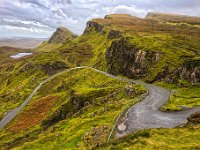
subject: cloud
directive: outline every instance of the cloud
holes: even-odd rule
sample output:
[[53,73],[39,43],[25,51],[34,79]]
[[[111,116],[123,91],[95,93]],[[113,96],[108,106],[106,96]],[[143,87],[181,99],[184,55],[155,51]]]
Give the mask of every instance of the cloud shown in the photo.
[[106,14],[128,14],[139,17],[143,17],[149,12],[146,10],[137,8],[134,6],[130,6],[132,7],[124,5],[120,5],[116,7],[105,7],[102,9],[106,12],[108,13]]
[[[125,13],[140,17],[144,17],[149,11],[162,12],[177,13],[181,14],[190,15],[200,16],[200,1],[198,0],[147,0],[136,0],[132,1],[128,0],[89,0],[14,0],[10,1],[6,0],[0,0],[0,18],[0,36],[13,35],[15,32],[15,35],[26,36],[30,33],[29,37],[30,36],[43,37],[49,37],[56,28],[60,26],[64,26],[76,33],[81,34],[85,27],[86,22],[91,19],[94,18],[104,17],[106,14],[119,13]],[[16,30],[17,31],[11,30],[11,27]],[[5,26],[9,27],[9,30],[7,27],[5,30]]]

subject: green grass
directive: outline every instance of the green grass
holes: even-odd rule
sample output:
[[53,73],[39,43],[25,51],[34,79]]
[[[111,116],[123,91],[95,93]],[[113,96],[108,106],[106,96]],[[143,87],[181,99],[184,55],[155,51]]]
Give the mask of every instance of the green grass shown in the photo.
[[123,138],[118,140],[114,140],[110,143],[108,145],[104,145],[99,147],[96,147],[96,149],[104,149],[109,150],[113,149],[120,150],[124,149],[125,150],[152,150],[157,149],[162,150],[169,149],[173,150],[174,149],[199,149],[200,131],[199,133],[200,127],[200,125],[196,125],[196,126],[180,128],[168,129],[151,129],[147,130],[139,131],[134,134],[131,134]]
[[54,53],[42,53],[38,54],[35,54],[34,57],[25,60],[12,65],[14,68],[10,71],[4,72],[8,68],[2,69],[2,74],[5,74],[2,76],[0,76],[1,81],[2,80],[1,84],[0,95],[0,107],[1,111],[0,114],[0,118],[2,118],[3,114],[11,109],[12,109],[20,105],[29,95],[38,84],[43,80],[49,76],[58,72],[61,70],[66,69],[70,64],[65,65],[65,62],[60,59],[59,56]]
[[158,83],[156,83],[157,85],[162,86],[170,90],[171,91],[171,95],[169,100],[165,105],[161,107],[161,110],[166,111],[176,111],[181,110],[185,108],[192,108],[194,106],[200,106],[200,98],[199,96],[200,90],[199,86],[192,86],[190,85],[186,82],[184,82],[184,85],[178,86],[174,84],[169,84],[162,82]]
[[[30,107],[33,102],[48,95],[56,95],[58,98],[54,105],[53,109],[49,113],[49,117],[45,120],[41,124],[27,130],[21,132],[21,134],[14,134],[6,130],[2,133],[0,138],[4,146],[11,144],[20,146],[20,149],[36,149],[40,147],[40,149],[56,149],[54,148],[63,149],[78,149],[91,148],[99,144],[105,143],[109,133],[114,124],[116,118],[129,104],[133,105],[141,99],[138,97],[145,93],[145,88],[140,85],[134,85],[102,75],[90,69],[83,69],[69,72],[61,75],[44,85],[34,97],[31,103],[26,107]],[[125,92],[127,88],[132,88],[133,94],[129,95]],[[18,137],[23,137],[24,141],[32,141],[24,144],[23,141],[18,141]],[[16,118],[8,127],[8,129],[16,122],[18,118]],[[59,110],[65,117],[58,115]],[[41,132],[44,127],[49,127]],[[3,134],[9,134],[6,136]],[[40,134],[37,133],[40,131]]]

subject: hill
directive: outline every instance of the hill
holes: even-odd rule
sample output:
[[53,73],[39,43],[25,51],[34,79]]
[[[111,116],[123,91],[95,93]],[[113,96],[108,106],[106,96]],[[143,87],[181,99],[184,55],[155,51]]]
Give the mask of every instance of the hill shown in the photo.
[[185,23],[187,23],[191,25],[196,25],[197,27],[200,23],[200,17],[189,16],[176,14],[159,13],[154,12],[151,12],[147,14],[146,19],[150,19],[157,20],[165,22],[183,23],[187,24]]
[[[103,18],[99,18],[89,21],[83,34],[78,37],[66,29],[62,28],[58,28],[51,38],[33,51],[34,55],[30,58],[14,63],[13,67],[5,66],[1,68],[0,100],[1,118],[12,109],[19,107],[37,86],[41,86],[26,107],[3,129],[1,129],[0,140],[0,145],[5,149],[17,148],[18,149],[111,149],[115,148],[122,149],[141,149],[145,148],[154,149],[161,149],[164,147],[168,149],[187,148],[194,149],[199,147],[199,113],[193,115],[188,119],[188,123],[183,124],[175,128],[143,129],[127,135],[121,139],[115,139],[115,134],[119,129],[115,122],[118,117],[120,123],[127,119],[127,110],[146,96],[148,89],[140,82],[145,82],[166,88],[171,91],[169,101],[159,109],[171,113],[181,110],[187,111],[191,107],[200,106],[200,99],[199,95],[200,89],[200,37],[199,18],[195,17],[155,13],[150,13],[143,19],[124,14],[115,14],[107,15]],[[89,66],[110,73],[111,75],[89,68],[79,68],[79,66]],[[138,80],[137,84],[132,83],[133,80],[119,80],[123,77]],[[110,143],[106,144],[111,131],[113,131]],[[78,69],[66,70],[74,67]],[[149,110],[152,106],[147,106]],[[113,78],[115,74],[117,78]]]
[[57,28],[55,32],[53,34],[49,39],[48,41],[43,42],[40,46],[35,49],[37,51],[50,51],[55,49],[61,46],[65,43],[67,43],[74,39],[78,37],[78,36],[67,29],[63,27],[59,27],[61,28]]
[[0,47],[7,46],[20,48],[25,49],[32,49],[42,44],[42,42],[46,40],[45,38],[31,38],[20,37],[16,38],[0,38]]

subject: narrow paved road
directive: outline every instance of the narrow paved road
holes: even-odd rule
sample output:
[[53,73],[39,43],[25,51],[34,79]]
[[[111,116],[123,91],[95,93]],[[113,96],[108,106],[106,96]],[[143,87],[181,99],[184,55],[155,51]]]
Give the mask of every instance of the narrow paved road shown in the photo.
[[118,131],[116,134],[117,137],[121,137],[125,135],[134,131],[135,131],[148,128],[162,128],[160,127],[169,128],[174,127],[183,123],[187,122],[187,117],[194,113],[198,111],[200,111],[200,107],[195,107],[195,108],[184,111],[174,112],[167,112],[167,113],[159,111],[159,108],[166,103],[169,98],[170,94],[171,93],[167,90],[163,88],[152,85],[142,83],[129,79],[116,76],[113,75],[88,66],[81,66],[83,67],[78,67],[70,69],[68,69],[48,78],[39,84],[25,101],[18,107],[12,110],[1,120],[0,124],[0,128],[2,128],[6,126],[11,120],[15,118],[18,113],[23,109],[36,93],[42,86],[44,84],[50,81],[56,77],[66,72],[73,70],[85,68],[89,68],[94,70],[109,77],[124,81],[131,83],[135,83],[142,84],[147,88],[149,93],[147,97],[140,102],[133,106],[129,109],[126,116],[126,120],[121,124],[117,126]]
[[149,92],[148,96],[145,97],[142,101],[131,107],[128,111],[126,115],[126,120],[122,123],[117,125],[116,139],[117,138],[119,138],[132,132],[139,130],[151,128],[172,128],[187,122],[187,118],[192,114],[196,112],[200,111],[200,107],[194,107],[194,108],[182,111],[174,112],[163,112],[159,110],[160,107],[165,104],[168,100],[170,95],[169,91],[163,88],[153,85],[145,84],[145,85]]

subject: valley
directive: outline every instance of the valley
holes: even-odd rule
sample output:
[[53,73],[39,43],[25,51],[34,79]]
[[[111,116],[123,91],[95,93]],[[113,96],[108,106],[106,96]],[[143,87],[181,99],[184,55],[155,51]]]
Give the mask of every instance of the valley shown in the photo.
[[[103,18],[99,18],[88,21],[84,32],[80,37],[63,27],[58,28],[50,38],[34,49],[28,49],[5,47],[0,47],[0,116],[1,120],[0,125],[0,148],[5,149],[126,149],[169,149],[185,148],[192,149],[199,148],[200,126],[200,45],[200,18],[180,15],[156,13],[149,13],[144,19],[124,14],[115,14],[107,15]],[[11,56],[22,53],[28,53],[32,55],[13,59]]]

